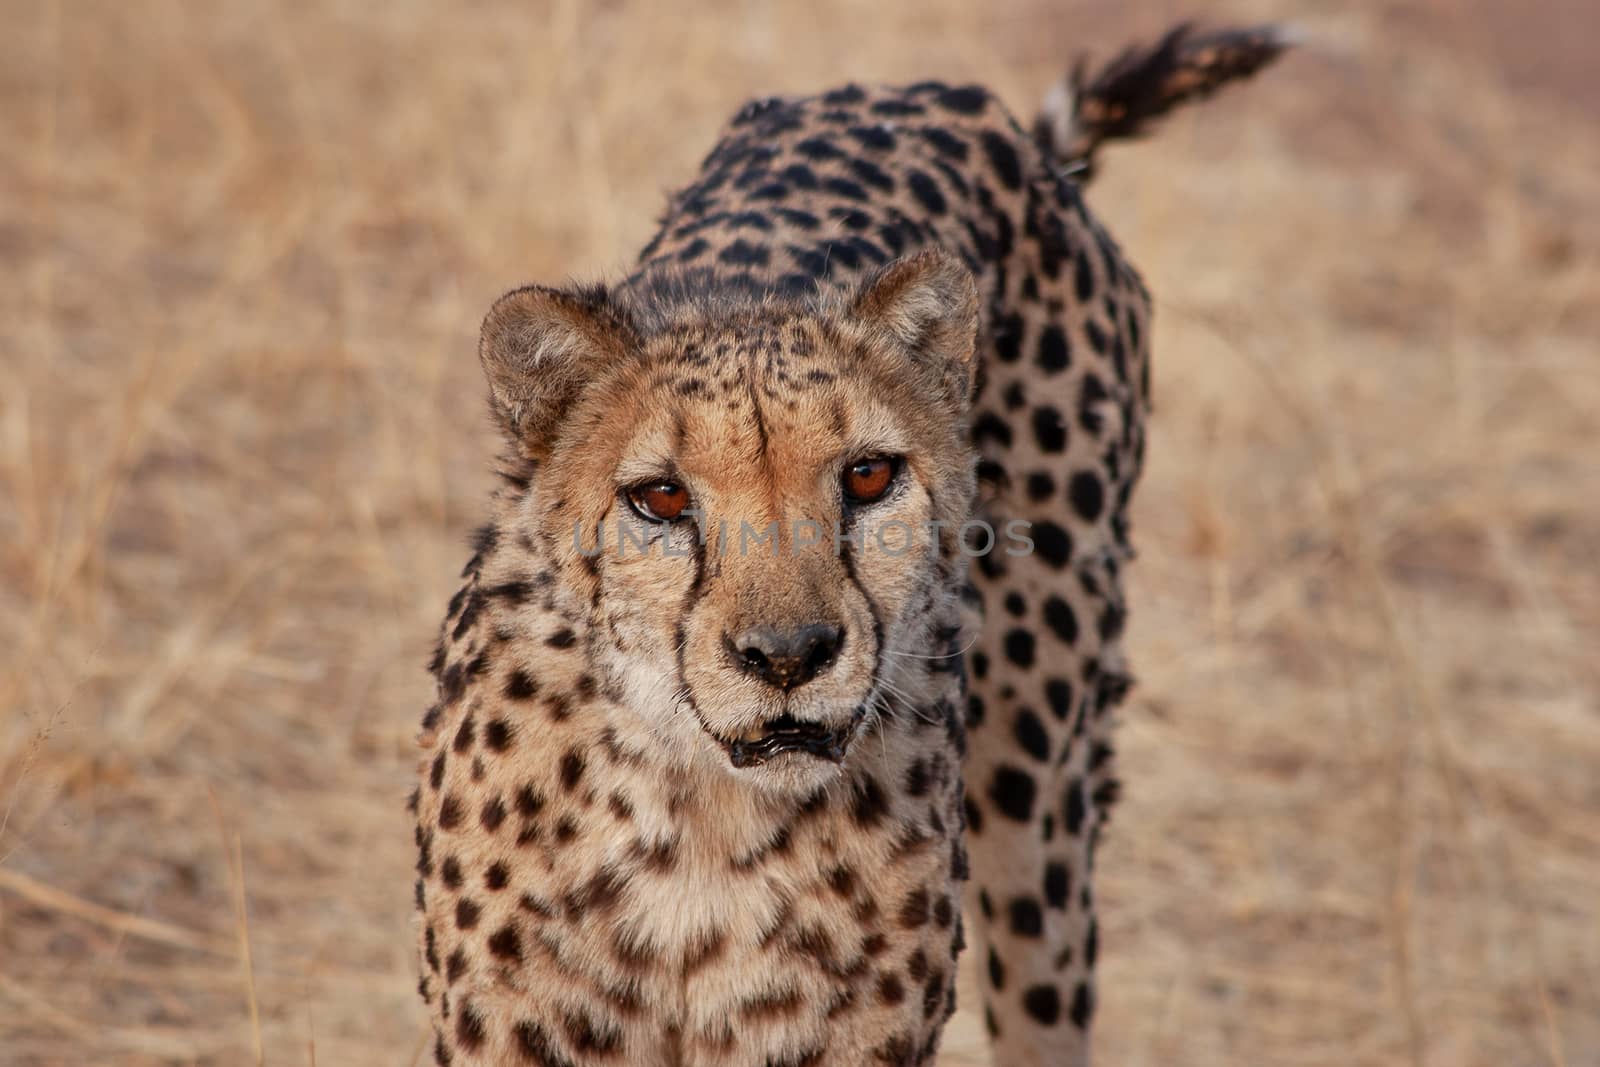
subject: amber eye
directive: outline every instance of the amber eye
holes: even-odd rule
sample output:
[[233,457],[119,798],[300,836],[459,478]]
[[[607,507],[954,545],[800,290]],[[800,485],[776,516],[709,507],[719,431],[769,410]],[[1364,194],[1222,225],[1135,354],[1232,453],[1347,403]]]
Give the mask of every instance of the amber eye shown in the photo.
[[631,507],[645,519],[658,522],[669,522],[678,518],[689,505],[689,494],[683,486],[670,482],[655,482],[636,486],[628,490],[626,495]]
[[858,505],[871,503],[881,499],[892,485],[898,464],[896,459],[888,457],[870,457],[856,462],[847,467],[842,478],[842,485],[845,497],[849,503]]

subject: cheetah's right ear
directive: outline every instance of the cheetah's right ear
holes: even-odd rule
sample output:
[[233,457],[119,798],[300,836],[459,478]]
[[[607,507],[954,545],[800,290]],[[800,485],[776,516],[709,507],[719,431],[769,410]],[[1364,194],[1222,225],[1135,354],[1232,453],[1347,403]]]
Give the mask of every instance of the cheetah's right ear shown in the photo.
[[547,456],[562,418],[587,380],[593,379],[595,369],[627,353],[634,333],[624,317],[610,301],[603,287],[567,291],[532,285],[506,294],[495,303],[483,322],[478,355],[489,385],[491,408],[507,434],[534,459]]
[[965,405],[971,397],[976,367],[976,339],[979,315],[979,302],[975,279],[958,258],[934,247],[889,263],[863,285],[852,303],[854,317],[873,330],[884,334],[941,384],[958,405]]

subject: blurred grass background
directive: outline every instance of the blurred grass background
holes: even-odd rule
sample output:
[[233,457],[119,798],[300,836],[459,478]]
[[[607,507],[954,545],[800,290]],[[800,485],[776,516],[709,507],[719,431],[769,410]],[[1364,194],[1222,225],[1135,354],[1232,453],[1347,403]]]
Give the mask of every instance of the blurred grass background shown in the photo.
[[[1072,56],[1161,31],[1176,18],[1294,21],[1307,44],[1253,84],[1184,114],[1149,143],[1113,150],[1090,196],[1157,294],[1157,419],[1138,514],[1131,645],[1141,683],[1123,718],[1124,800],[1099,875],[1105,950],[1098,1058],[1108,1064],[1600,1064],[1600,117],[1593,2],[1222,0],[1208,7],[1100,0],[716,2],[95,3],[0,0],[0,724],[0,1063],[414,1063],[424,1041],[409,931],[412,846],[403,808],[429,683],[421,667],[487,488],[492,436],[473,350],[479,316],[505,287],[615,271],[647,237],[665,191],[688,178],[721,122],[746,96],[934,76],[991,83],[1023,117]],[[984,1063],[970,985],[943,1062]]]

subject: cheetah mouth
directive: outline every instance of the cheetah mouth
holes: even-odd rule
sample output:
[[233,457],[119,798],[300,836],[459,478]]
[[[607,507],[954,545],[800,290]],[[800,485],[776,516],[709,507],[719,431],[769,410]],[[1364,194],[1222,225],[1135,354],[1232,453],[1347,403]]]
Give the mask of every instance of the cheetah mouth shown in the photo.
[[832,763],[842,762],[859,726],[865,718],[865,706],[859,707],[847,722],[831,728],[823,723],[799,720],[787,713],[769,720],[734,738],[718,738],[734,767],[741,769],[760,766],[776,756],[789,752],[797,752]]

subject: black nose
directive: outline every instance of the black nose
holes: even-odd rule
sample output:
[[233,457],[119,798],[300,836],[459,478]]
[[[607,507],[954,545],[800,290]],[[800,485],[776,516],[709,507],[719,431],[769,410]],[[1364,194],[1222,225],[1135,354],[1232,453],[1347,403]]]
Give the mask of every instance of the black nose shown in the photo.
[[728,651],[737,666],[779,689],[788,690],[801,686],[826,669],[835,660],[843,640],[843,631],[836,624],[814,623],[792,631],[782,632],[766,627],[755,627],[727,639]]

